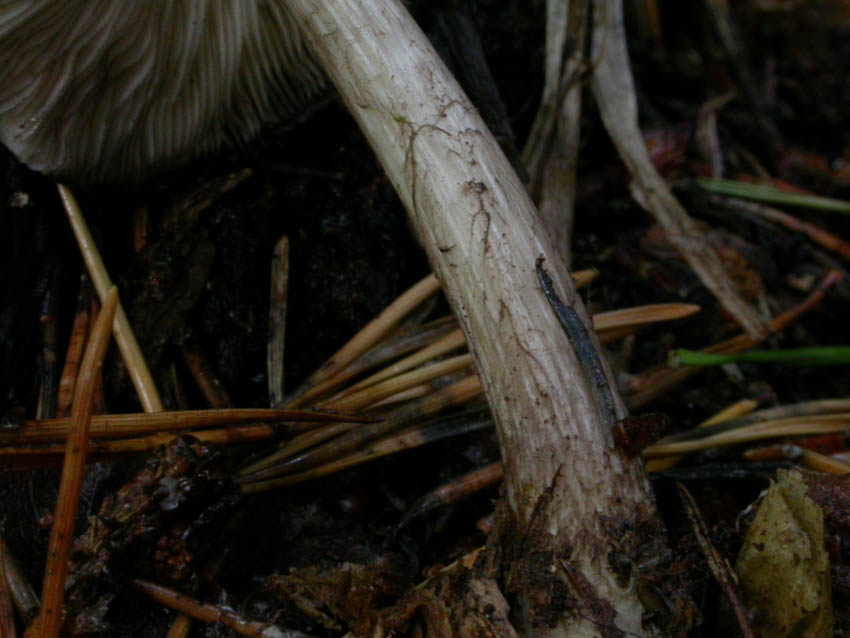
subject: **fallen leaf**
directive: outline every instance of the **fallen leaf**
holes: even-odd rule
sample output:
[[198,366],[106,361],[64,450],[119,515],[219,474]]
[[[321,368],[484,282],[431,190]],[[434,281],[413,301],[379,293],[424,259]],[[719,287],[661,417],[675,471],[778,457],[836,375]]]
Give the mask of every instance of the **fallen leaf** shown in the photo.
[[780,470],[759,507],[755,518],[746,535],[736,566],[745,600],[754,613],[753,625],[759,635],[775,637],[791,636],[811,638],[832,636],[833,621],[829,559],[824,543],[823,513],[807,495],[807,487],[800,472]]

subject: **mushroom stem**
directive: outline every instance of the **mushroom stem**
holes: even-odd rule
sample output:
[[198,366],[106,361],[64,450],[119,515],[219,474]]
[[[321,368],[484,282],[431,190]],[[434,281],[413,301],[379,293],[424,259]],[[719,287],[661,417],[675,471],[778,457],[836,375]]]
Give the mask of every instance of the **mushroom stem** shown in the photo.
[[[398,0],[288,0],[287,6],[373,148],[408,211],[413,226],[462,325],[497,424],[505,467],[506,492],[510,515],[523,533],[533,535],[539,578],[520,583],[518,594],[526,625],[534,624],[538,636],[598,636],[600,618],[562,608],[556,628],[534,617],[537,601],[551,596],[541,588],[583,583],[573,596],[586,599],[589,592],[609,605],[614,616],[605,621],[632,635],[649,635],[640,620],[644,610],[635,593],[621,585],[605,557],[628,529],[655,519],[653,498],[640,462],[627,462],[614,446],[609,423],[594,400],[599,381],[607,384],[618,417],[625,413],[606,363],[595,380],[586,380],[580,359],[601,350],[570,277],[522,184],[476,111]],[[543,257],[556,291],[586,327],[586,344],[573,347],[542,291],[534,269],[537,258]],[[558,556],[567,554],[570,574],[565,575]]]

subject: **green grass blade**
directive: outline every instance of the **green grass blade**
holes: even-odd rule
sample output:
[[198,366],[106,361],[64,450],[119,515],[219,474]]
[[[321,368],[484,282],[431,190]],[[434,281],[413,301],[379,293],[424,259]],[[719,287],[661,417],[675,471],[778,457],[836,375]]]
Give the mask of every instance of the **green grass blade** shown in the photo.
[[790,365],[802,365],[809,366],[850,364],[850,347],[842,346],[816,347],[769,351],[751,351],[732,354],[713,354],[681,349],[672,351],[670,355],[670,365],[674,367],[679,365],[700,366],[716,366],[731,363],[768,363]]
[[724,195],[771,204],[807,208],[833,212],[850,213],[850,202],[812,195],[806,195],[786,192],[774,187],[731,180],[700,177],[695,180],[700,187],[707,191]]

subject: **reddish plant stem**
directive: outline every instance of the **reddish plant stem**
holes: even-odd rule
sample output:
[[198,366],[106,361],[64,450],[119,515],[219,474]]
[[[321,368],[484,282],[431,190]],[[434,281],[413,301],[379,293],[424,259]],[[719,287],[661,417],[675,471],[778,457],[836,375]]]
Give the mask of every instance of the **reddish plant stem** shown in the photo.
[[77,509],[85,463],[89,425],[92,414],[92,396],[112,332],[112,325],[118,301],[117,289],[113,287],[106,296],[81,365],[79,380],[74,396],[71,417],[72,428],[68,440],[47,557],[38,635],[48,638],[58,636],[62,621],[62,608]]

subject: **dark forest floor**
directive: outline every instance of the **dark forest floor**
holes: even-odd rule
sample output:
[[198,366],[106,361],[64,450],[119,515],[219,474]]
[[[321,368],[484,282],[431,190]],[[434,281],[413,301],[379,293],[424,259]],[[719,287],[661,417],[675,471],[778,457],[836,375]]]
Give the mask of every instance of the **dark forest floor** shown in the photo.
[[[168,407],[208,407],[183,361],[186,347],[198,350],[237,407],[266,407],[270,261],[275,243],[286,234],[291,246],[286,345],[285,386],[292,389],[392,300],[429,272],[426,259],[409,230],[403,208],[345,108],[331,98],[294,127],[269,130],[254,144],[134,187],[83,191],[77,194],[131,317]],[[90,599],[115,594],[105,618],[91,621],[112,636],[163,636],[173,613],[146,599],[127,584],[130,577],[169,579],[169,585],[214,602],[230,604],[244,614],[321,636],[343,635],[345,614],[330,605],[313,614],[293,602],[292,583],[271,587],[268,577],[292,570],[389,561],[384,592],[371,603],[387,604],[438,564],[447,564],[485,542],[475,523],[492,510],[498,486],[424,515],[397,533],[397,525],[415,501],[442,483],[499,458],[495,433],[485,430],[438,442],[322,479],[258,496],[242,496],[221,477],[263,444],[204,449],[195,470],[206,477],[192,508],[162,517],[124,551]],[[633,2],[628,27],[644,132],[652,134],[656,161],[691,215],[705,225],[705,237],[728,256],[751,300],[775,314],[801,301],[831,267],[844,273],[845,264],[792,231],[720,210],[691,181],[707,169],[694,140],[700,105],[736,85],[699,3],[660,2],[660,32],[655,34]],[[747,58],[784,145],[780,155],[768,154],[747,100],[735,99],[717,115],[728,177],[755,176],[754,166],[763,165],[772,177],[824,196],[850,199],[850,25],[850,8],[840,2],[747,3],[732,3]],[[698,303],[703,311],[687,319],[646,329],[607,349],[627,397],[633,375],[666,362],[670,348],[702,348],[740,332],[628,194],[628,177],[586,93],[582,129],[573,267],[598,269],[600,275],[582,294],[591,312],[652,303]],[[81,260],[52,183],[3,154],[0,194],[2,292],[0,322],[0,403],[8,429],[36,414],[44,373],[44,330],[54,326],[61,367],[80,288]],[[751,464],[735,449],[689,457],[678,472],[654,478],[659,506],[669,526],[673,546],[691,561],[690,591],[702,620],[691,635],[715,635],[720,592],[696,548],[672,479],[685,481],[700,506],[715,545],[733,561],[741,540],[737,517],[767,486],[776,466]],[[741,365],[733,369],[709,369],[639,410],[665,411],[675,431],[688,429],[737,400],[752,399],[765,406],[848,396],[849,366],[802,367]],[[542,89],[543,3],[478,1],[473,15],[520,148],[533,119]],[[59,469],[50,468],[0,474],[0,532],[38,590]],[[843,282],[789,330],[769,340],[765,348],[846,344],[850,290]],[[92,515],[151,459],[145,454],[92,464],[84,485],[82,514]],[[185,197],[205,184],[246,168],[253,173],[214,201],[195,222],[170,233],[160,231],[164,219],[179,219]],[[137,412],[140,406],[114,351],[110,353],[104,375],[104,403],[110,412]],[[847,554],[850,537],[838,537],[833,588],[838,636],[849,632]],[[850,237],[850,217],[806,210],[798,215],[841,237]],[[148,230],[146,249],[134,253],[134,226],[144,215]],[[420,16],[441,47],[438,8]],[[197,626],[192,635],[230,635],[221,625]],[[433,317],[448,309],[441,301]]]

